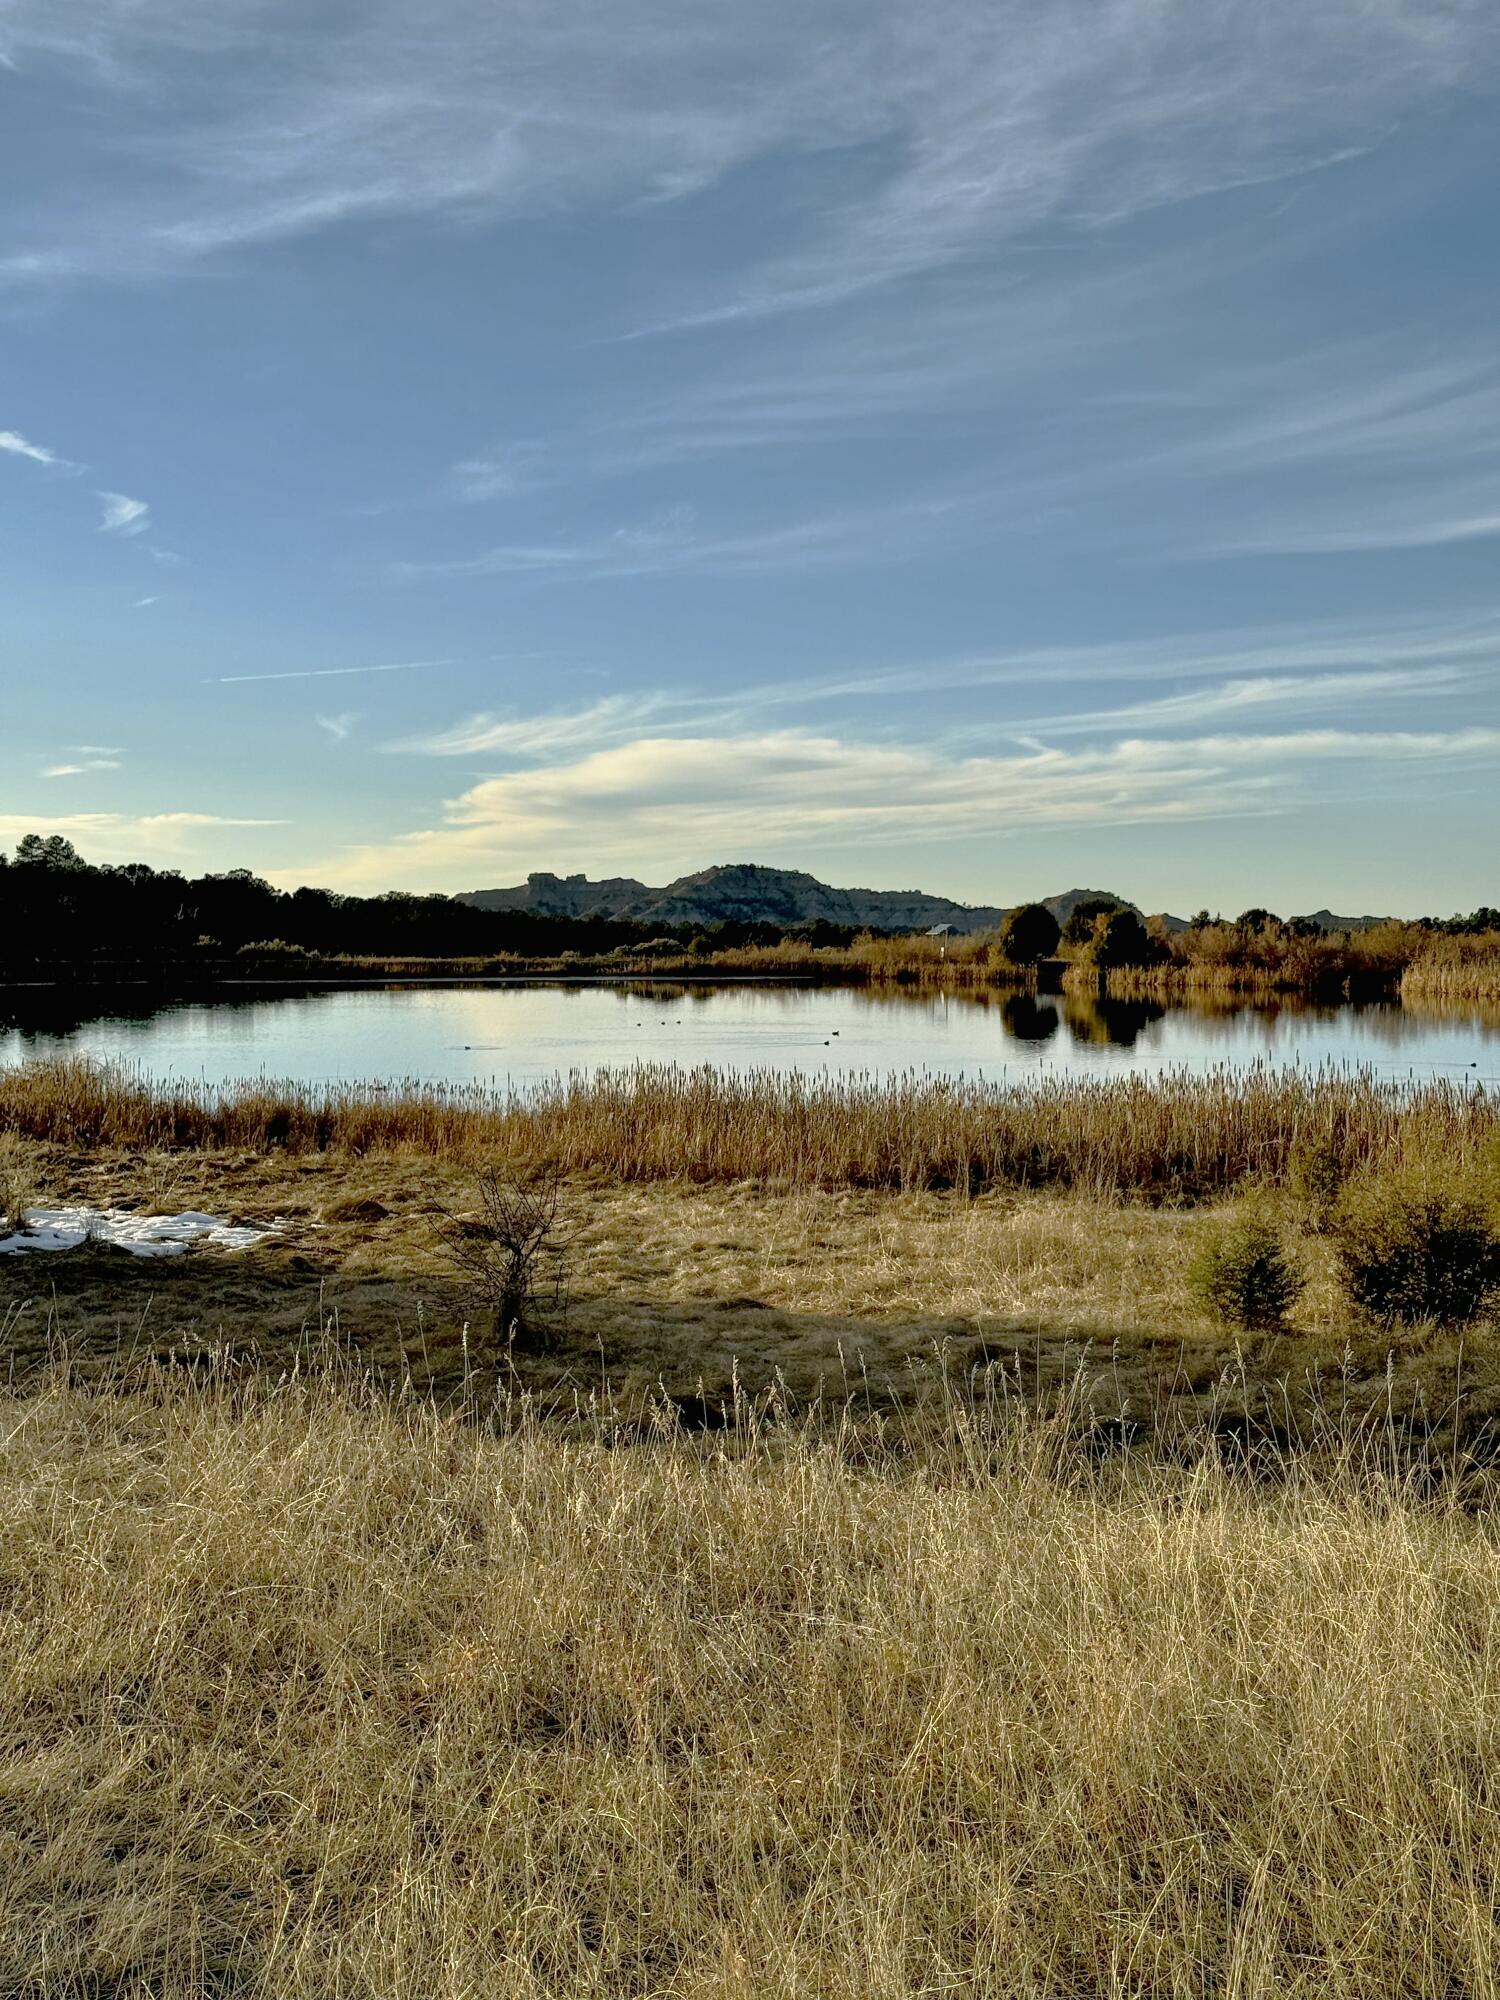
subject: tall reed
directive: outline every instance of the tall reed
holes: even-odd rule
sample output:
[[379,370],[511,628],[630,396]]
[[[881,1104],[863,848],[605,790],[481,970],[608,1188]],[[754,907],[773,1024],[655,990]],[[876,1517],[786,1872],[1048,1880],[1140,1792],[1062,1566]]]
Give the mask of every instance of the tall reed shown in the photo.
[[1401,991],[1403,999],[1457,999],[1500,1000],[1500,939],[1492,934],[1444,937],[1432,939],[1402,974]]
[[1363,1072],[1271,1069],[1084,1081],[1030,1080],[1010,1086],[915,1076],[820,1077],[651,1066],[581,1075],[510,1094],[424,1084],[303,1086],[260,1080],[224,1087],[166,1082],[75,1060],[0,1070],[0,1128],[65,1146],[373,1151],[496,1152],[570,1172],[603,1171],[618,1177],[916,1189],[1054,1185],[1159,1198],[1199,1198],[1255,1178],[1275,1183],[1311,1153],[1347,1173],[1368,1165],[1438,1159],[1457,1167],[1476,1159],[1500,1131],[1500,1103],[1482,1089],[1453,1082],[1384,1083]]

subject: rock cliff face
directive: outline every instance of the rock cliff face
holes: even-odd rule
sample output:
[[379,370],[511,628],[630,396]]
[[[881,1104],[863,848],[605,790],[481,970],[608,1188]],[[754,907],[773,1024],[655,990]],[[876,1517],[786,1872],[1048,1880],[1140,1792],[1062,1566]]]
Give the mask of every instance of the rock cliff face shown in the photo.
[[[523,885],[464,893],[457,899],[480,909],[529,911],[554,916],[609,916],[665,925],[704,924],[727,920],[771,922],[788,926],[817,920],[895,932],[924,931],[944,923],[960,934],[994,929],[1003,919],[1007,906],[973,906],[918,891],[843,889],[827,885],[804,872],[743,863],[711,867],[658,888],[627,877],[592,881],[583,875],[531,874]],[[1108,892],[1078,889],[1045,900],[1062,922],[1080,899]]]

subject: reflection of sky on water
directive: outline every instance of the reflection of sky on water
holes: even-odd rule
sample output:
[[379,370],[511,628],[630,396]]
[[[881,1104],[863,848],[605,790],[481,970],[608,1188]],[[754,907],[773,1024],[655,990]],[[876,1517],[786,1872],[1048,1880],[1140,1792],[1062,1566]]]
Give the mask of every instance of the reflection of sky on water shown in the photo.
[[0,994],[0,1062],[75,1053],[130,1062],[151,1072],[217,1081],[260,1073],[296,1079],[410,1078],[434,1081],[523,1083],[569,1071],[650,1061],[803,1071],[919,1071],[989,1077],[1197,1070],[1254,1063],[1366,1066],[1390,1076],[1446,1075],[1500,1084],[1500,1027],[1470,1008],[1435,1014],[1384,1004],[1355,1007],[1167,1008],[1151,1002],[1044,996],[759,986],[551,986],[391,988],[249,996],[225,1003],[125,1008],[90,1020],[57,1015],[55,1000]]

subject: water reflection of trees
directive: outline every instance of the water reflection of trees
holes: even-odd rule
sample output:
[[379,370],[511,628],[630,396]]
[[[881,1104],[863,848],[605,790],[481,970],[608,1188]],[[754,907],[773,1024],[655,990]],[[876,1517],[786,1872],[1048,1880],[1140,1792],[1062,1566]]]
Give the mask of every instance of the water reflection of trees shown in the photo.
[[[1500,1033],[1500,1003],[1432,996],[1403,1004],[1400,1000],[1330,1003],[1290,996],[1251,1002],[1218,993],[1169,1003],[1080,992],[1053,994],[969,987],[943,992],[930,986],[835,987],[795,983],[623,979],[619,981],[442,981],[446,990],[537,991],[576,1003],[602,988],[625,1005],[697,1011],[732,997],[737,1010],[794,1020],[824,1006],[871,1014],[911,1013],[914,1048],[921,1040],[920,1015],[989,1012],[1006,1042],[1036,1050],[1063,1035],[1074,1047],[1131,1049],[1166,1020],[1200,1046],[1222,1044],[1227,1058],[1236,1048],[1268,1054],[1293,1030],[1326,1032],[1331,1045],[1362,1041],[1392,1050],[1435,1030],[1488,1038]],[[135,1029],[185,1010],[228,1016],[274,1004],[276,1013],[317,1010],[348,986],[258,984],[169,994],[146,987],[0,987],[0,1037],[14,1037],[12,1056],[35,1044],[62,1043],[97,1022],[114,1022]],[[411,993],[425,982],[371,982],[365,990]]]
[[1064,1002],[1064,1019],[1073,1043],[1083,1046],[1133,1047],[1145,1031],[1164,1018],[1167,1010],[1163,1004],[1147,1000],[1069,994]]
[[1003,997],[999,1010],[1006,1033],[1015,1041],[1031,1044],[1043,1044],[1057,1033],[1060,1023],[1059,1009],[1051,1002],[1026,993],[1015,993]]
[[63,1039],[90,1025],[106,1021],[140,1025],[189,1009],[206,1009],[218,1014],[238,1014],[272,1003],[293,1008],[324,1000],[341,988],[288,991],[283,986],[248,986],[166,996],[158,989],[146,987],[73,986],[0,987],[0,1034],[17,1034],[24,1040]]

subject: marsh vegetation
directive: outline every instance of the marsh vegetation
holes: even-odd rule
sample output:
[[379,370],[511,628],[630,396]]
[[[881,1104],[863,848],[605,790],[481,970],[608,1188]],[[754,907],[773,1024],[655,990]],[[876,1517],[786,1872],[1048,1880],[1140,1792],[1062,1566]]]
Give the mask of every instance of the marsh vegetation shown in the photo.
[[245,1251],[147,1263],[102,1245],[0,1259],[0,1315],[9,1361],[0,1446],[0,1991],[179,2000],[220,1993],[750,2000],[750,1995],[1303,1996],[1496,1992],[1499,1473],[1500,1117],[1482,1089],[1279,1073],[1011,1090],[640,1070],[500,1099],[469,1091],[181,1087],[73,1063],[0,1072],[0,1155],[10,1199],[199,1209],[270,1231]]
[[1500,1115],[1483,1089],[1282,1073],[1009,1089],[637,1070],[504,1097],[475,1092],[182,1088],[68,1063],[0,1074],[13,1175],[54,1204],[157,1212],[165,1201],[263,1232],[244,1256],[193,1255],[167,1275],[101,1249],[0,1263],[13,1365],[34,1371],[64,1341],[80,1365],[102,1369],[120,1352],[200,1355],[226,1343],[282,1369],[334,1323],[384,1382],[446,1391],[475,1372],[536,1388],[635,1391],[653,1383],[684,1399],[779,1383],[801,1402],[860,1390],[882,1405],[908,1401],[935,1368],[962,1377],[1000,1365],[1038,1393],[1081,1379],[1092,1408],[1148,1422],[1159,1408],[1223,1399],[1282,1429],[1331,1392],[1358,1406],[1392,1395],[1404,1419],[1438,1424],[1462,1386],[1462,1426],[1486,1424],[1499,1382],[1488,1348],[1500,1213]]

